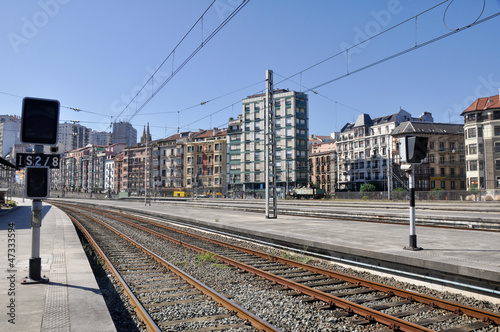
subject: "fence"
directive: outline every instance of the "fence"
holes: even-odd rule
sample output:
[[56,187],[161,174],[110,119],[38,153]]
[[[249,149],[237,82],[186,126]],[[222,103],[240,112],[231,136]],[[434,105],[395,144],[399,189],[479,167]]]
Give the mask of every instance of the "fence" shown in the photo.
[[[467,199],[471,199],[475,200],[479,197],[485,196],[478,193],[476,199],[466,191],[415,191],[415,199],[425,201],[444,201],[448,200],[455,201],[462,201]],[[336,192],[330,196],[334,199],[355,199],[362,200],[360,199],[379,200],[388,200],[388,192]],[[391,200],[409,200],[409,192],[405,191],[392,191],[390,197]]]

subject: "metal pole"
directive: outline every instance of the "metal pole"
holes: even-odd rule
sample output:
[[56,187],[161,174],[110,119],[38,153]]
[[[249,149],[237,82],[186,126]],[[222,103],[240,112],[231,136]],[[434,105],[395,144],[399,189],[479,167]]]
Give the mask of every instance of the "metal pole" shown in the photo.
[[265,218],[277,218],[277,202],[276,179],[276,152],[275,129],[274,97],[273,80],[273,72],[270,70],[266,70],[266,89],[265,112],[265,198],[266,202],[265,207]]
[[145,155],[145,169],[144,176],[145,174],[144,185],[144,189],[145,199],[144,201],[146,207],[147,203],[147,165],[148,147],[148,140],[146,137]]
[[409,192],[410,198],[410,215],[409,213],[410,221],[410,228],[409,243],[409,247],[405,247],[404,249],[411,250],[421,250],[423,249],[417,246],[416,224],[415,221],[415,200],[414,177],[414,168],[412,167],[409,172]]
[[[29,260],[29,273],[28,277],[22,280],[22,284],[40,283],[44,283],[49,282],[49,279],[45,277],[41,278],[41,269],[40,246],[40,231],[42,216],[42,201],[39,199],[33,199],[32,204],[31,222],[32,234],[32,244],[31,257]],[[43,153],[43,145],[35,145],[35,153]]]

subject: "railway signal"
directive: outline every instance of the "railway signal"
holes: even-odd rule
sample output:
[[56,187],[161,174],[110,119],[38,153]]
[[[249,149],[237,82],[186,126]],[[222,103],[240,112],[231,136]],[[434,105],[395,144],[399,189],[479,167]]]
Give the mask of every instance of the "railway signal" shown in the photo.
[[49,191],[49,167],[26,167],[26,176],[25,197],[33,199],[43,199],[48,197]]
[[49,194],[49,168],[58,168],[60,157],[57,155],[43,155],[44,145],[55,145],[57,142],[57,134],[59,122],[59,111],[60,105],[59,101],[55,100],[25,97],[23,100],[21,123],[21,141],[24,143],[30,143],[35,144],[34,149],[35,153],[30,155],[22,154],[16,157],[16,163],[18,166],[26,166],[26,178],[25,197],[33,199],[32,204],[31,224],[32,232],[32,252],[29,261],[29,276],[22,281],[22,284],[39,283],[47,283],[49,279],[41,276],[40,239],[40,230],[42,218],[42,204],[41,199],[46,198]]
[[419,136],[407,136],[400,138],[400,154],[402,163],[415,164],[419,164],[426,158],[428,150],[428,138]]
[[55,100],[25,97],[23,101],[21,123],[21,142],[26,143],[54,145],[57,143],[57,135],[59,120],[59,110],[60,106],[59,101]]

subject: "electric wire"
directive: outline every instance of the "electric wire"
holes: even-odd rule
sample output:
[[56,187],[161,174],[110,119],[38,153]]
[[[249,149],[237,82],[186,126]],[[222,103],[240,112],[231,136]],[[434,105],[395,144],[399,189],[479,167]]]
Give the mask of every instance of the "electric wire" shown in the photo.
[[[251,0],[245,0],[213,31],[205,40],[204,39],[201,43],[171,74],[157,89],[153,91],[151,95],[142,103],[130,117],[128,120],[130,122],[149,102],[162,90],[165,85],[169,83],[174,76],[205,46],[222,28],[226,26],[228,22],[232,20],[248,3]],[[124,109],[119,116],[125,111],[132,102],[139,94],[153,77],[152,75],[151,77],[139,91],[133,99]],[[160,69],[163,64],[154,72],[156,72]],[[206,13],[206,11],[202,16]]]
[[[448,10],[455,0],[451,0],[451,1],[446,8],[444,13],[443,16],[443,23],[446,28],[451,31],[453,31],[456,29],[449,28],[447,24],[446,23],[446,18],[447,12]],[[484,11],[486,4],[486,0],[483,0],[483,6],[481,12],[474,22],[471,24],[475,24],[481,17],[484,12]]]
[[358,47],[363,44],[400,26],[442,5],[451,0],[444,0],[436,5],[421,12],[409,18],[386,29],[372,36],[357,43],[352,46],[341,51],[314,64],[292,75],[275,84],[279,84],[289,79],[312,69],[324,63],[345,53],[348,60],[348,51]]
[[213,5],[216,1],[217,0],[213,0],[212,2],[203,13],[196,21],[181,39],[176,45],[174,48],[167,56],[153,73],[148,80],[144,83],[142,87],[118,115],[116,118],[119,118],[123,113],[129,106],[138,96],[142,91],[149,83],[153,78],[154,76],[171,56],[174,57],[176,49],[178,48],[198,23],[203,16]]
[[426,46],[455,34],[466,30],[474,26],[485,22],[498,16],[500,16],[500,11],[474,23],[452,31],[427,41],[420,44],[391,55],[350,72],[348,72],[333,79],[327,81],[323,83],[317,85],[303,92],[312,91],[329,84],[351,75],[365,70],[398,57],[407,53],[411,52],[420,48]]

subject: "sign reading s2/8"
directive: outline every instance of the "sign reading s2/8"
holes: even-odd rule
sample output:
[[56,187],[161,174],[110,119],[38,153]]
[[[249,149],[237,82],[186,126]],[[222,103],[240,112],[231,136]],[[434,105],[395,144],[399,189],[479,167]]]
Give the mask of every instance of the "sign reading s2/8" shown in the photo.
[[22,167],[31,166],[40,167],[59,168],[60,162],[60,154],[39,154],[17,153],[16,156],[16,167]]

